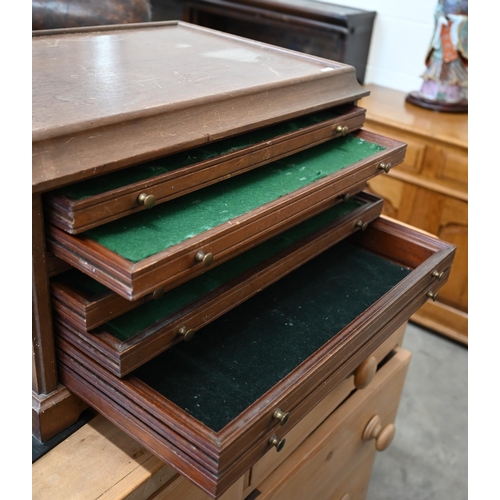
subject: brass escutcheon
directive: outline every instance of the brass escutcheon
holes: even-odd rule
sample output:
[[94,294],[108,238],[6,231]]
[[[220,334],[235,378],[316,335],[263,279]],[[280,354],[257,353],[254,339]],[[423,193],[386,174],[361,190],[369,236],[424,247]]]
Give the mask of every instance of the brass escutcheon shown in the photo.
[[142,205],[147,209],[151,208],[155,205],[156,201],[156,199],[154,195],[148,195],[145,193],[141,193],[138,197],[137,199],[138,203]]
[[269,444],[272,446],[276,447],[276,449],[279,453],[283,448],[284,446],[286,441],[284,437],[280,440],[276,435],[272,435],[269,440]]
[[385,173],[389,173],[390,169],[391,169],[392,165],[391,163],[387,163],[387,164],[382,162],[382,163],[379,164],[378,167],[379,170],[383,170]]
[[289,412],[284,412],[278,408],[274,411],[273,416],[274,419],[278,420],[281,426],[285,425],[288,421],[290,416]]
[[185,341],[189,341],[193,338],[194,334],[195,333],[193,329],[189,329],[185,326],[182,326],[178,331],[178,335],[182,336],[184,340]]
[[204,254],[206,253],[201,250],[197,252],[195,256],[195,260],[198,262],[202,262],[205,267],[209,266],[212,263],[213,259],[213,254],[211,253]]

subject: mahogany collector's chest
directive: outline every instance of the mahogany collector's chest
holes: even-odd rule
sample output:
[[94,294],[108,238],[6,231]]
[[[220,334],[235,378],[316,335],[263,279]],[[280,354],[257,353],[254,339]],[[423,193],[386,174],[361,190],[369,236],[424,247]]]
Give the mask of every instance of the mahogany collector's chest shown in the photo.
[[[433,298],[448,276],[455,251],[454,246],[381,216],[382,199],[364,192],[368,179],[387,174],[404,159],[406,144],[362,129],[366,113],[356,102],[367,95],[350,66],[180,22],[35,32],[33,45],[33,435],[43,442],[72,424],[88,404],[210,497],[228,495],[244,482],[244,491],[273,489],[270,472],[286,470],[268,454],[286,456],[294,450],[342,402],[368,409],[361,391],[374,378],[381,392],[399,366],[407,366],[395,335],[422,304]],[[362,440],[376,439],[379,450],[394,431],[371,419]],[[345,457],[343,478],[349,478],[347,453]],[[399,384],[390,404],[396,405]]]

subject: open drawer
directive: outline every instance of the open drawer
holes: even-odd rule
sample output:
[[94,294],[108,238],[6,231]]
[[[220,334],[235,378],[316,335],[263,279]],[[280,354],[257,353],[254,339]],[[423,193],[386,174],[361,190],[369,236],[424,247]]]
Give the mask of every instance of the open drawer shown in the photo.
[[150,296],[133,302],[128,301],[76,270],[72,270],[51,281],[55,322],[56,333],[74,344],[115,374],[122,377],[169,347],[182,340],[190,340],[196,331],[225,313],[356,231],[361,230],[381,214],[383,199],[362,192],[351,200],[333,207],[182,285],[167,292],[155,300],[150,300]]
[[359,231],[316,257],[203,328],[192,342],[176,344],[122,379],[116,377],[76,346],[58,335],[57,344],[60,377],[64,385],[212,496],[218,497],[274,445],[280,450],[286,433],[353,371],[427,300],[435,295],[448,277],[455,250],[454,246],[385,218],[377,218],[364,232]]
[[334,138],[343,136],[362,127],[365,117],[365,110],[356,106],[344,105],[300,117],[281,123],[161,158],[129,168],[101,176],[98,182],[93,179],[74,184],[49,193],[45,200],[49,219],[51,223],[72,234],[76,234],[139,211],[144,210],[279,159]]
[[53,225],[47,228],[47,245],[53,254],[95,279],[128,300],[136,300],[148,294],[164,292],[187,281],[283,231],[339,203],[343,197],[362,191],[367,180],[403,161],[406,147],[403,143],[361,130],[305,150],[246,173],[164,203],[150,210],[139,212],[77,235],[71,235]]

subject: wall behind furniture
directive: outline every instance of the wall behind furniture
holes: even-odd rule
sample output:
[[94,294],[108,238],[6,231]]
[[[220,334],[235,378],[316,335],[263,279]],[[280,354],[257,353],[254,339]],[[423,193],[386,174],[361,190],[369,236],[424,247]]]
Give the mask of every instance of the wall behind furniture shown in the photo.
[[372,37],[365,80],[366,84],[376,84],[390,88],[407,92],[419,89],[422,83],[420,76],[425,70],[424,59],[434,32],[434,11],[438,0],[422,0],[415,2],[388,0],[320,0],[326,3],[330,3],[377,12]]

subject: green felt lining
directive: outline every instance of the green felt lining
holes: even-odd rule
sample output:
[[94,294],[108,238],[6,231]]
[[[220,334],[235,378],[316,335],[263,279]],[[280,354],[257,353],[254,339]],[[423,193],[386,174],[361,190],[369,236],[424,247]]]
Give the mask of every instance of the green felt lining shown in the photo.
[[147,211],[142,211],[85,232],[84,235],[126,259],[135,263],[255,209],[373,155],[386,148],[374,143],[348,135],[298,153],[254,170],[162,204]]
[[60,190],[61,194],[73,200],[78,201],[163,174],[209,159],[236,151],[255,144],[329,120],[339,116],[338,110],[329,109],[301,117],[216,142],[154,160],[129,168],[101,176],[98,182],[94,179],[73,184]]
[[411,272],[344,240],[199,331],[191,342],[178,344],[137,369],[133,374],[215,432],[219,431],[334,336]]
[[[119,340],[124,342],[184,307],[268,259],[297,242],[337,219],[351,212],[360,206],[361,202],[354,200],[349,201],[335,206],[273,238],[185,283],[165,293],[161,299],[150,301],[106,323],[102,328]],[[83,275],[86,281],[95,281]]]

